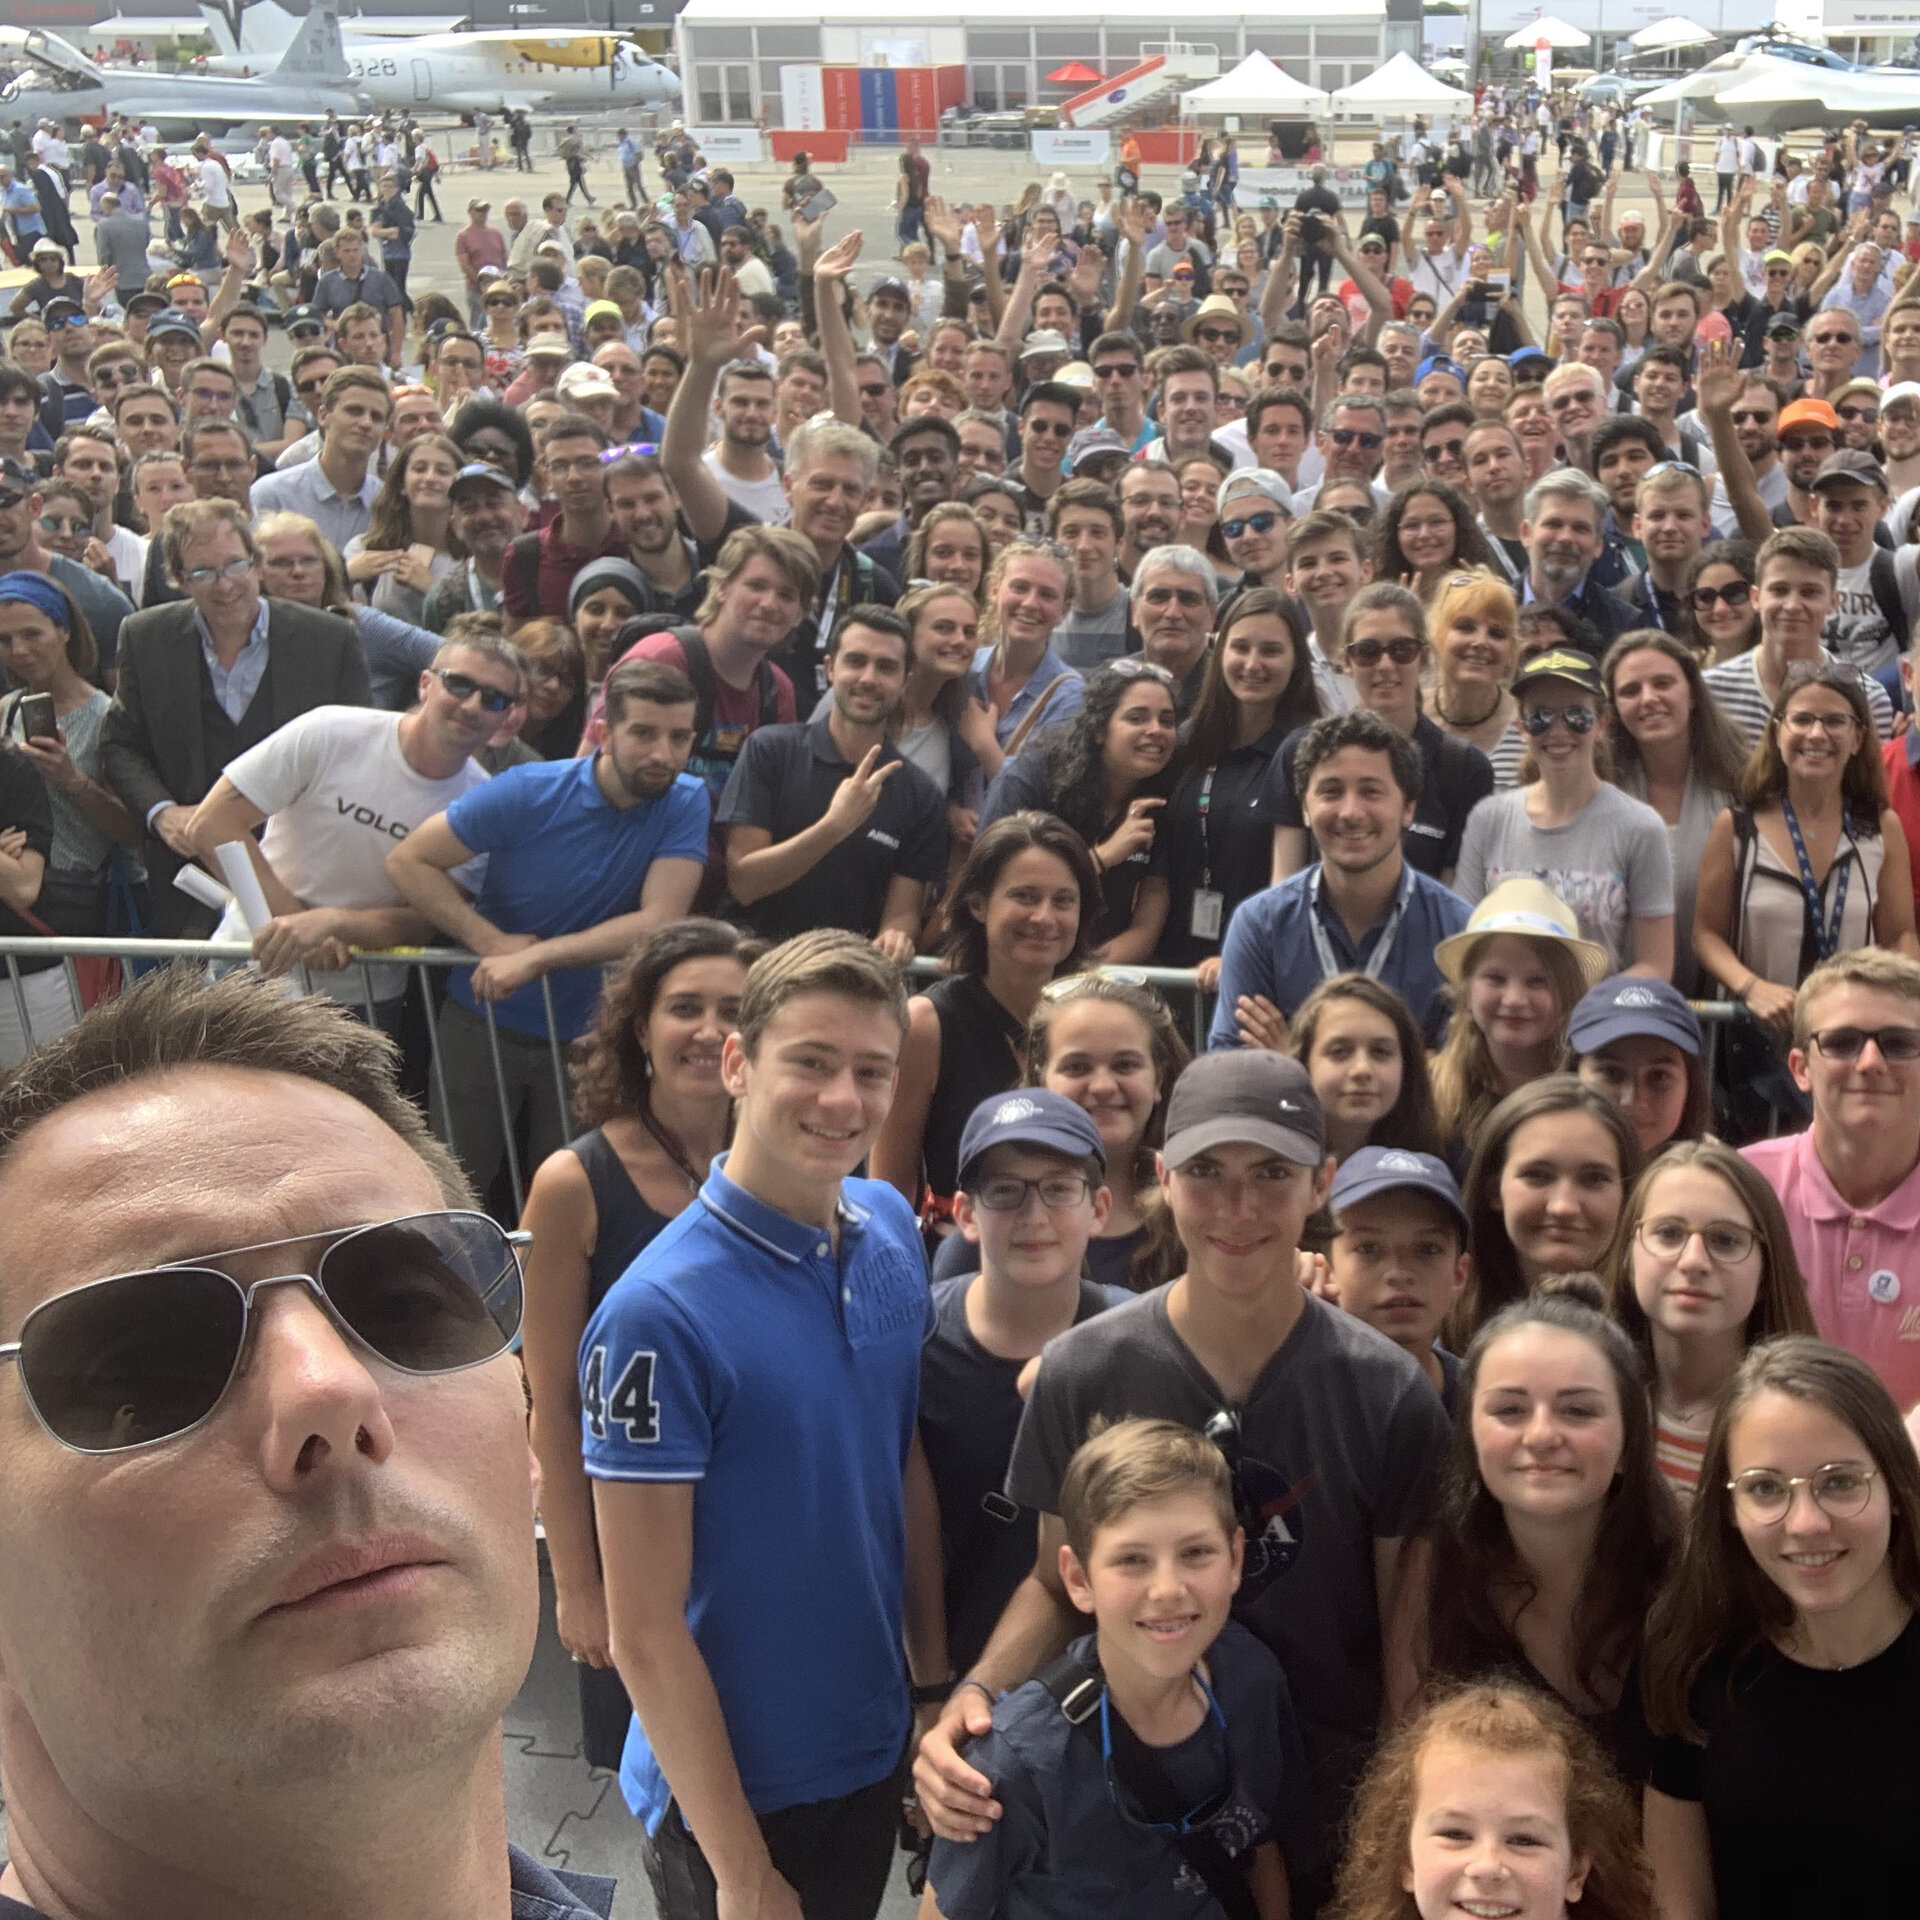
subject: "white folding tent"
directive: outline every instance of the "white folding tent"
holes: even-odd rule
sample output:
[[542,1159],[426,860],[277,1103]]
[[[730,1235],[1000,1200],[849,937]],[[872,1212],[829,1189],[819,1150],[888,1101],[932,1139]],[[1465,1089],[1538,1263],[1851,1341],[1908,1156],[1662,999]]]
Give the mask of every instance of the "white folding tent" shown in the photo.
[[1669,16],[1630,35],[1630,44],[1639,52],[1650,53],[1714,44],[1719,36],[1698,23],[1680,16]]
[[1475,101],[1472,92],[1450,87],[1420,66],[1408,53],[1401,51],[1365,78],[1332,94],[1332,104],[1336,112],[1378,118],[1471,112]]
[[1501,44],[1508,50],[1535,50],[1543,38],[1553,51],[1591,50],[1593,34],[1550,15],[1544,15],[1520,27]]
[[1238,116],[1252,120],[1323,115],[1328,111],[1329,97],[1325,91],[1311,87],[1288,74],[1261,51],[1255,50],[1227,73],[1182,95],[1181,112],[1190,117]]

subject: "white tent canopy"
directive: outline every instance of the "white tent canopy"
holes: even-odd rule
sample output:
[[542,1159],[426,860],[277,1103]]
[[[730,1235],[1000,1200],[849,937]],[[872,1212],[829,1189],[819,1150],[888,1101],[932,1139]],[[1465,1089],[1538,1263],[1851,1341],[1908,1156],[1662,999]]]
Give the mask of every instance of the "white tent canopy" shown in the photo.
[[1545,15],[1520,27],[1501,44],[1508,50],[1534,50],[1543,38],[1553,50],[1590,50],[1593,38],[1591,33],[1550,15]]
[[1362,80],[1332,93],[1333,106],[1338,111],[1375,117],[1471,111],[1474,103],[1473,93],[1448,86],[1425,70],[1403,50]]
[[1195,116],[1235,115],[1249,117],[1325,114],[1329,96],[1289,75],[1260,50],[1253,51],[1231,71],[1182,95],[1182,112]]
[[1718,39],[1714,33],[1693,21],[1680,16],[1670,16],[1630,35],[1630,45],[1642,52],[1656,52],[1712,44]]

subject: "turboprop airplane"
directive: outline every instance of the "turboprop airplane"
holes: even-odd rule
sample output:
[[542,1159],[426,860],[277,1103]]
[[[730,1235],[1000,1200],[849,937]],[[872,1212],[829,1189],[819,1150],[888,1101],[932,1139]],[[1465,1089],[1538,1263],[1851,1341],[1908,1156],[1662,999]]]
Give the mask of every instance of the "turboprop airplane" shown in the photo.
[[[393,37],[342,31],[347,70],[377,108],[431,106],[459,113],[517,107],[533,110],[678,103],[679,78],[617,34],[586,32],[483,31]],[[237,44],[229,11],[203,0],[201,12],[217,50],[206,62],[210,71],[232,73],[259,66],[296,37],[303,22],[272,0],[260,0],[242,10]]]
[[10,56],[21,68],[0,90],[0,121],[105,122],[115,115],[155,125],[169,140],[205,132],[218,137],[262,124],[318,119],[329,109],[352,118],[369,110],[369,102],[349,73],[338,30],[337,0],[315,0],[311,11],[271,72],[252,78],[167,75],[133,69],[102,69],[59,36],[40,29],[0,28],[0,55]]

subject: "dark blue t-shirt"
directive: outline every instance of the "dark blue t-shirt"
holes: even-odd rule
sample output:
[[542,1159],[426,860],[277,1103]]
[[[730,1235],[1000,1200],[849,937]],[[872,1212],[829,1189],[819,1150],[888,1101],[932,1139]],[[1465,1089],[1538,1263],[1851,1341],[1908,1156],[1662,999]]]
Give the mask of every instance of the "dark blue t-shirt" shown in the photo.
[[[1004,1812],[987,1835],[965,1845],[936,1840],[927,1876],[947,1920],[1218,1920],[1214,1896],[1166,1832],[1125,1817],[1108,1786],[1098,1738],[1072,1727],[1037,1679],[1001,1698],[991,1732],[968,1749],[968,1760],[990,1778]],[[1224,1756],[1219,1731],[1210,1718],[1192,1739],[1155,1753],[1164,1775],[1198,1804],[1216,1790],[1223,1763],[1229,1779],[1225,1799],[1205,1827],[1236,1860],[1274,1836],[1283,1799],[1300,1788],[1305,1766],[1284,1676],[1275,1657],[1247,1630],[1229,1621],[1205,1657],[1211,1686],[1225,1723]],[[1090,1653],[1091,1635],[1071,1651]]]

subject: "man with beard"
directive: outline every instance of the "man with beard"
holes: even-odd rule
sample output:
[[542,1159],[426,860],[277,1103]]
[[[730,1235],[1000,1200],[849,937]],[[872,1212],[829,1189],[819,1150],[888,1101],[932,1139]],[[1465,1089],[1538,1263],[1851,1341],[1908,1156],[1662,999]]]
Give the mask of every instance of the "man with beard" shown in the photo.
[[[415,827],[387,857],[386,875],[398,893],[451,941],[482,956],[477,967],[455,971],[438,1022],[442,1075],[435,1076],[433,1121],[484,1194],[500,1168],[510,1126],[527,1112],[534,1165],[564,1144],[569,1129],[556,1095],[553,1052],[583,1033],[592,1020],[605,965],[628,954],[640,939],[689,912],[705,866],[710,808],[705,784],[685,771],[695,738],[695,687],[686,675],[657,661],[624,662],[606,680],[604,746],[578,758],[513,766]],[[485,876],[471,901],[452,873],[484,852]]]
[[626,555],[645,575],[660,611],[676,620],[691,620],[702,602],[702,570],[738,528],[757,524],[741,509],[729,501],[720,542],[697,543],[688,531],[675,489],[656,457],[629,454],[606,467],[605,476],[610,510],[617,529],[626,542]]
[[[1742,386],[1735,399],[1731,416],[1733,431],[1751,468],[1756,492],[1769,513],[1786,502],[1788,483],[1777,445],[1778,424],[1785,402],[1778,388],[1755,369],[1742,372]],[[1710,503],[1711,538],[1733,537],[1741,528],[1723,476],[1715,475]]]
[[1523,588],[1523,601],[1565,605],[1592,625],[1603,645],[1635,623],[1628,609],[1589,576],[1604,550],[1603,525],[1609,497],[1597,482],[1576,468],[1564,467],[1551,471],[1528,491],[1522,537],[1529,554],[1529,569]]
[[907,285],[896,277],[889,276],[876,283],[867,296],[867,314],[872,354],[884,367],[897,389],[918,367],[918,357],[900,344],[911,317],[911,300]]
[[1175,542],[1183,506],[1178,480],[1169,468],[1136,462],[1128,467],[1121,478],[1119,493],[1123,530],[1118,559],[1122,580],[1130,580],[1147,552]]
[[[726,497],[763,524],[783,524],[788,510],[779,469],[768,452],[774,421],[774,384],[772,371],[759,361],[735,362],[726,366],[719,376],[717,410],[721,429],[719,438],[703,455],[703,466]],[[691,372],[685,385],[694,387],[698,376]],[[668,433],[673,432],[670,410]]]
[[450,619],[465,612],[497,612],[501,606],[502,572],[507,548],[523,529],[525,514],[510,474],[482,460],[463,464],[450,489],[450,531],[467,553],[464,563],[438,581],[427,594],[420,624],[434,632],[444,632]]
[[1771,511],[1775,527],[1815,524],[1810,485],[1826,458],[1840,446],[1841,423],[1831,405],[1825,400],[1809,397],[1790,402],[1778,415],[1777,442],[1780,464],[1786,480],[1786,499]]
[[829,711],[809,722],[760,728],[748,739],[728,781],[715,818],[726,835],[727,914],[771,942],[826,925],[868,936],[887,958],[903,965],[914,956],[928,889],[946,877],[948,850],[945,797],[925,771],[902,758],[887,736],[904,697],[911,647],[908,625],[886,608],[856,605],[842,620],[827,644]]

